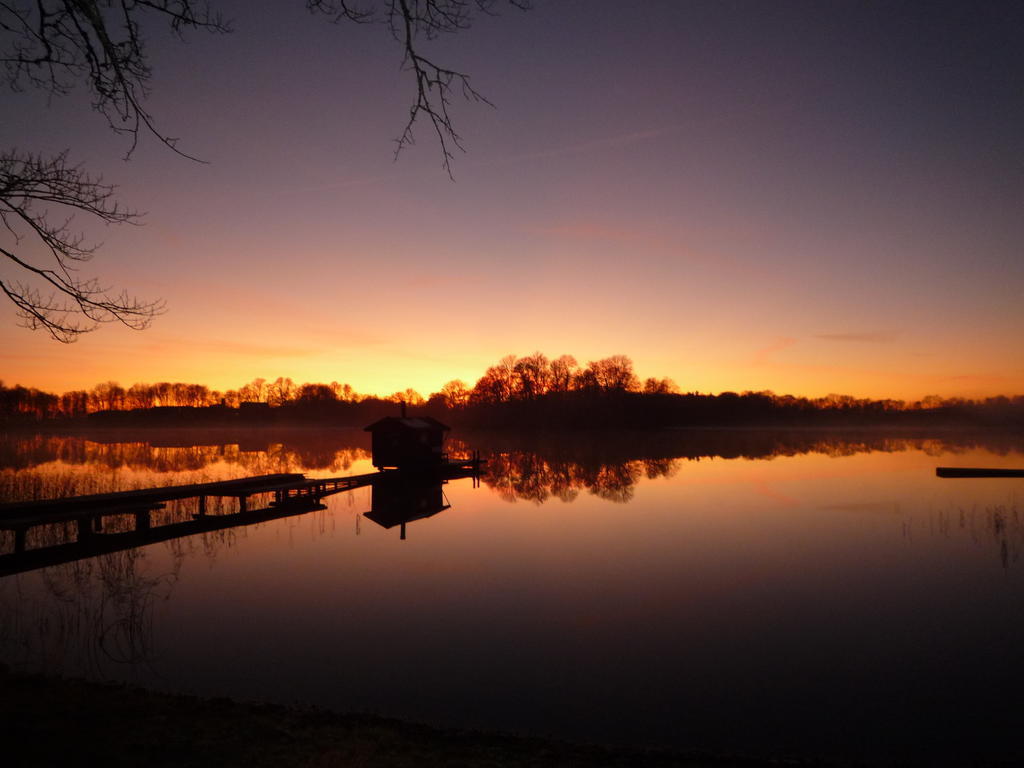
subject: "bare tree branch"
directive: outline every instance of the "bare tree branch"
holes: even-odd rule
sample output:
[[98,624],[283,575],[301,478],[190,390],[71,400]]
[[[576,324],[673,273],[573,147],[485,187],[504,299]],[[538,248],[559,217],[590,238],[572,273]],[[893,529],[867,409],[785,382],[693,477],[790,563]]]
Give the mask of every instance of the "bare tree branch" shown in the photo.
[[453,178],[452,163],[454,150],[465,151],[461,137],[455,129],[450,113],[453,97],[459,96],[468,101],[494,105],[472,86],[468,74],[438,64],[422,52],[421,44],[447,33],[454,33],[470,28],[477,12],[493,16],[498,5],[507,4],[522,11],[531,8],[531,0],[384,0],[378,2],[367,0],[359,9],[345,0],[306,0],[310,12],[328,14],[335,21],[347,19],[363,23],[381,20],[403,50],[402,68],[412,73],[416,89],[416,94],[403,130],[396,140],[396,159],[402,150],[415,143],[414,130],[417,121],[422,118],[428,121],[436,134],[442,152],[442,165],[449,178]]
[[[10,149],[0,154],[0,232],[7,232],[0,251],[0,262],[14,267],[25,280],[0,279],[0,289],[15,305],[23,327],[46,330],[54,339],[68,344],[103,323],[117,321],[132,329],[144,329],[165,308],[162,301],[144,301],[77,274],[78,265],[90,259],[98,247],[71,227],[75,212],[107,224],[135,223],[140,214],[117,206],[114,187],[68,163],[67,151],[51,158]],[[149,132],[177,154],[196,159],[177,148],[177,140],[160,131],[143,103],[151,76],[139,24],[147,18],[167,24],[173,34],[180,36],[186,29],[204,29],[214,32],[229,32],[226,22],[201,0],[0,0],[0,60],[7,83],[14,91],[37,87],[54,95],[65,95],[75,84],[83,81],[92,95],[92,107],[104,117],[112,131],[131,137],[126,159],[135,151],[141,131]]]
[[[75,212],[107,224],[134,223],[140,214],[119,208],[114,197],[114,187],[68,163],[66,152],[50,158],[9,149],[0,155],[0,238],[0,264],[13,265],[29,282],[0,279],[0,289],[17,307],[23,326],[45,330],[58,341],[68,342],[106,322],[118,321],[131,328],[144,328],[165,309],[162,301],[141,301],[123,292],[113,293],[94,279],[79,278],[76,266],[90,259],[97,248],[71,227]],[[0,61],[7,84],[15,91],[36,87],[57,96],[69,92],[76,83],[84,82],[92,96],[92,107],[104,117],[112,131],[131,137],[126,159],[136,150],[141,132],[150,133],[175,153],[195,159],[178,148],[176,139],[162,132],[143,105],[152,73],[146,57],[141,25],[147,21],[166,24],[176,36],[191,28],[226,34],[230,25],[204,0],[0,0]],[[329,17],[333,22],[382,23],[402,48],[402,66],[415,80],[416,94],[394,155],[414,142],[414,127],[421,117],[430,123],[440,144],[443,167],[451,179],[454,148],[465,151],[449,112],[455,94],[469,101],[491,103],[471,86],[468,75],[435,62],[422,51],[422,42],[470,28],[476,13],[491,14],[500,3],[527,10],[531,0],[304,0],[308,11]],[[41,266],[24,252],[40,249],[49,265]],[[36,249],[24,244],[29,237]]]
[[[12,246],[0,247],[0,255],[34,282],[0,280],[0,290],[15,304],[22,325],[30,329],[44,329],[56,340],[67,343],[105,323],[117,321],[132,329],[143,329],[165,309],[162,301],[142,301],[123,292],[115,293],[95,279],[77,276],[78,265],[90,259],[98,246],[87,243],[83,235],[71,228],[74,212],[80,212],[106,224],[138,223],[139,213],[121,208],[114,199],[115,187],[67,162],[67,152],[49,158],[11,150],[0,153],[0,221]],[[42,246],[50,261],[50,266],[41,266],[16,252],[27,238]],[[56,222],[52,217],[55,209],[64,209],[68,214]]]
[[340,23],[347,20],[359,23],[367,23],[373,21],[374,13],[373,8],[359,8],[345,0],[306,0],[307,9],[312,13],[318,13],[332,17],[333,23]]
[[94,109],[104,116],[113,132],[129,135],[131,141],[127,157],[136,149],[141,129],[147,131],[176,153],[191,157],[176,147],[178,141],[158,129],[151,114],[143,106],[151,73],[140,32],[140,16],[166,21],[174,34],[181,35],[185,29],[203,29],[219,33],[229,32],[229,26],[222,16],[212,11],[205,0],[33,0],[1,0],[0,6],[0,48],[0,61],[3,65],[8,85],[15,91],[34,86],[56,95],[67,94],[77,81],[84,80],[92,94]]

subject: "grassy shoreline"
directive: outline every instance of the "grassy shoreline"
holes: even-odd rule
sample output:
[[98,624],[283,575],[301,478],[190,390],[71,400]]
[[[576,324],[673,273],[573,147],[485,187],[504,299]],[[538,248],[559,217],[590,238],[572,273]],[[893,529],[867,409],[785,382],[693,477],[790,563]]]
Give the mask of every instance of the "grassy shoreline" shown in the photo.
[[779,764],[805,766],[822,764],[788,760],[765,760],[598,747],[490,732],[441,729],[368,715],[339,714],[331,711],[154,692],[122,685],[94,683],[78,679],[26,676],[0,672],[0,731],[6,744],[4,763],[11,768],[48,765],[159,766],[315,766],[322,768],[333,766],[592,766],[660,768],[756,768]]

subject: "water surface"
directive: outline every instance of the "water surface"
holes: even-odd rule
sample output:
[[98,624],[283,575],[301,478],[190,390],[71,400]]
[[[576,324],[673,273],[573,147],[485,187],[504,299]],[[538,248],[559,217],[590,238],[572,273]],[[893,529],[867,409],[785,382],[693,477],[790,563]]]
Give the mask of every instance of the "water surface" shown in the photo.
[[[9,666],[139,683],[158,689],[312,704],[451,726],[493,728],[583,741],[752,754],[956,761],[968,757],[1024,757],[1017,736],[1023,708],[1024,589],[1022,480],[938,480],[935,466],[1024,466],[1020,440],[1008,436],[712,431],[692,433],[547,436],[472,435],[453,445],[458,450],[482,449],[490,464],[479,488],[470,478],[444,485],[435,511],[432,491],[419,494],[429,516],[407,523],[405,540],[391,523],[368,488],[328,497],[325,510],[193,537],[0,578],[0,651]],[[221,435],[6,436],[0,443],[0,491],[9,499],[211,480],[282,471],[331,476],[369,471],[368,442],[360,432]],[[65,532],[37,528],[31,546],[44,546]],[[159,514],[175,519],[195,512],[181,501]],[[11,534],[2,534],[0,553],[12,551]]]

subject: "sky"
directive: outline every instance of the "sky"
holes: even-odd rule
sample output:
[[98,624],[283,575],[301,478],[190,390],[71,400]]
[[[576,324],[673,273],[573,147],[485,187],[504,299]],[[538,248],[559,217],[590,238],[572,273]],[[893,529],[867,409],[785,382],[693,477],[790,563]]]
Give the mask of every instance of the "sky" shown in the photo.
[[[121,202],[145,213],[143,225],[84,229],[104,245],[83,272],[144,298],[163,298],[169,309],[142,333],[109,324],[67,346],[17,327],[13,305],[0,303],[0,381],[59,392],[104,382],[190,381],[228,390],[257,377],[349,383],[359,392],[385,394],[411,387],[426,395],[455,377],[471,383],[506,354],[572,354],[582,363],[615,354],[630,355],[640,376],[672,377],[683,391],[766,390],[808,396],[842,393],[863,397],[981,396],[1024,393],[1024,5],[1014,2],[689,2],[682,0],[537,0],[529,13],[507,8],[425,48],[431,57],[465,73],[494,106],[456,102],[452,115],[467,152],[456,152],[450,181],[428,124],[417,125],[416,144],[393,157],[415,86],[400,66],[402,53],[382,26],[328,23],[284,2],[215,2],[233,22],[230,36],[190,32],[180,41],[158,28],[146,29],[153,75],[147,107],[163,130],[204,163],[185,160],[146,135],[127,162],[128,141],[110,131],[81,88],[62,98],[3,91],[0,147],[62,151],[117,185]],[[0,278],[14,277],[12,265],[0,264]]]

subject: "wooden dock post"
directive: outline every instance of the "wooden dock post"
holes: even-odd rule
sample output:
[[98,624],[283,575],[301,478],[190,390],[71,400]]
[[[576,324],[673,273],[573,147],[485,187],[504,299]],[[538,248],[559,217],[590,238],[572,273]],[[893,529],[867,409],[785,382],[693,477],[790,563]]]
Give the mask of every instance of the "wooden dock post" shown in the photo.
[[76,518],[77,535],[76,538],[77,541],[85,541],[89,539],[93,533],[92,528],[92,522],[93,518],[88,516],[84,516]]

